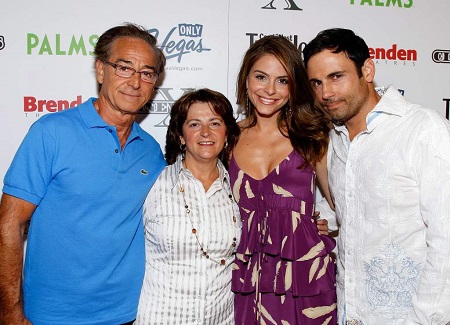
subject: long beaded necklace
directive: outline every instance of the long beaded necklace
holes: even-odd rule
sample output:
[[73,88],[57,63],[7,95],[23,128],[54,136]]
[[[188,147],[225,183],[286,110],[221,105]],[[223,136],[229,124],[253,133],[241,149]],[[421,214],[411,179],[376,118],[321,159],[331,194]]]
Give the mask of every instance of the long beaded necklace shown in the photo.
[[[185,210],[186,214],[190,221],[192,234],[195,236],[197,243],[200,249],[200,253],[206,258],[220,265],[226,265],[226,259],[224,258],[217,260],[211,257],[209,253],[205,250],[199,239],[197,230],[194,226],[193,219],[192,221],[191,211],[186,201],[184,191],[185,193],[184,187],[180,184],[179,191],[182,195]],[[232,218],[233,223],[234,235],[230,248],[234,248],[237,244],[236,231],[236,225],[235,227],[236,219],[234,212]],[[228,196],[230,202],[233,206],[233,198],[231,194],[231,189]]]

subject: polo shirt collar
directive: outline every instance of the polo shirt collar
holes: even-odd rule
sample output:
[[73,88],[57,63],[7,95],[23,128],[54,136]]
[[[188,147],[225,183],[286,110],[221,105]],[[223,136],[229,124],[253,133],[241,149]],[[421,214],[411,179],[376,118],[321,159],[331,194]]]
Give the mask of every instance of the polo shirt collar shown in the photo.
[[[108,124],[102,119],[95,108],[94,103],[98,98],[90,97],[84,104],[79,107],[81,117],[88,128],[104,128],[113,127],[115,130],[115,127]],[[136,122],[133,122],[132,129],[128,141],[137,138],[142,139],[141,134],[142,130],[138,126]]]

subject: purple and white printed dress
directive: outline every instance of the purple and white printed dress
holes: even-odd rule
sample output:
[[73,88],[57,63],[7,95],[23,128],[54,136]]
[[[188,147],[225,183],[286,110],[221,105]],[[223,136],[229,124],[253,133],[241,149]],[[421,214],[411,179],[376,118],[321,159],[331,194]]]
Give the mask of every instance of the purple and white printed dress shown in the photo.
[[314,324],[337,324],[335,273],[335,259],[330,253],[336,245],[334,239],[318,234],[317,226],[312,220],[314,204],[315,174],[311,166],[301,169],[297,168],[305,161],[294,149],[271,173],[261,180],[256,180],[240,169],[233,156],[230,163],[229,171],[234,196],[238,203],[242,220],[242,235],[233,269],[232,290],[235,294],[235,323],[240,325],[259,324],[301,325]]

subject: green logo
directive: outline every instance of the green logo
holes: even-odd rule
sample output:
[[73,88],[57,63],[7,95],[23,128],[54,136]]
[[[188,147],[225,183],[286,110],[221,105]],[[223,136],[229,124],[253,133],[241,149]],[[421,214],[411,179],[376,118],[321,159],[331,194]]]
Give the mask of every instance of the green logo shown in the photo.
[[411,8],[413,4],[413,0],[350,0],[350,4],[353,5],[365,5],[369,6],[386,7],[396,7]]
[[33,54],[44,55],[89,55],[94,55],[93,50],[99,37],[98,35],[91,35],[87,37],[71,35],[70,43],[67,44],[67,40],[63,40],[60,34],[48,37],[46,34],[42,37],[32,33],[27,33],[27,54],[29,55]]

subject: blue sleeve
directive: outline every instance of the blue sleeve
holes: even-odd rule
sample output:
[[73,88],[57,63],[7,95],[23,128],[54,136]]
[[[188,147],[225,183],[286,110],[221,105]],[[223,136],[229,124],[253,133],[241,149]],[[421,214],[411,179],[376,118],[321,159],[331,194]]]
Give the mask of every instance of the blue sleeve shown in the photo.
[[52,165],[55,152],[55,140],[44,127],[43,123],[37,120],[30,128],[14,157],[12,162],[5,176],[4,181],[3,192],[10,195],[23,199],[33,204],[38,205],[46,193],[47,189],[52,177]]

